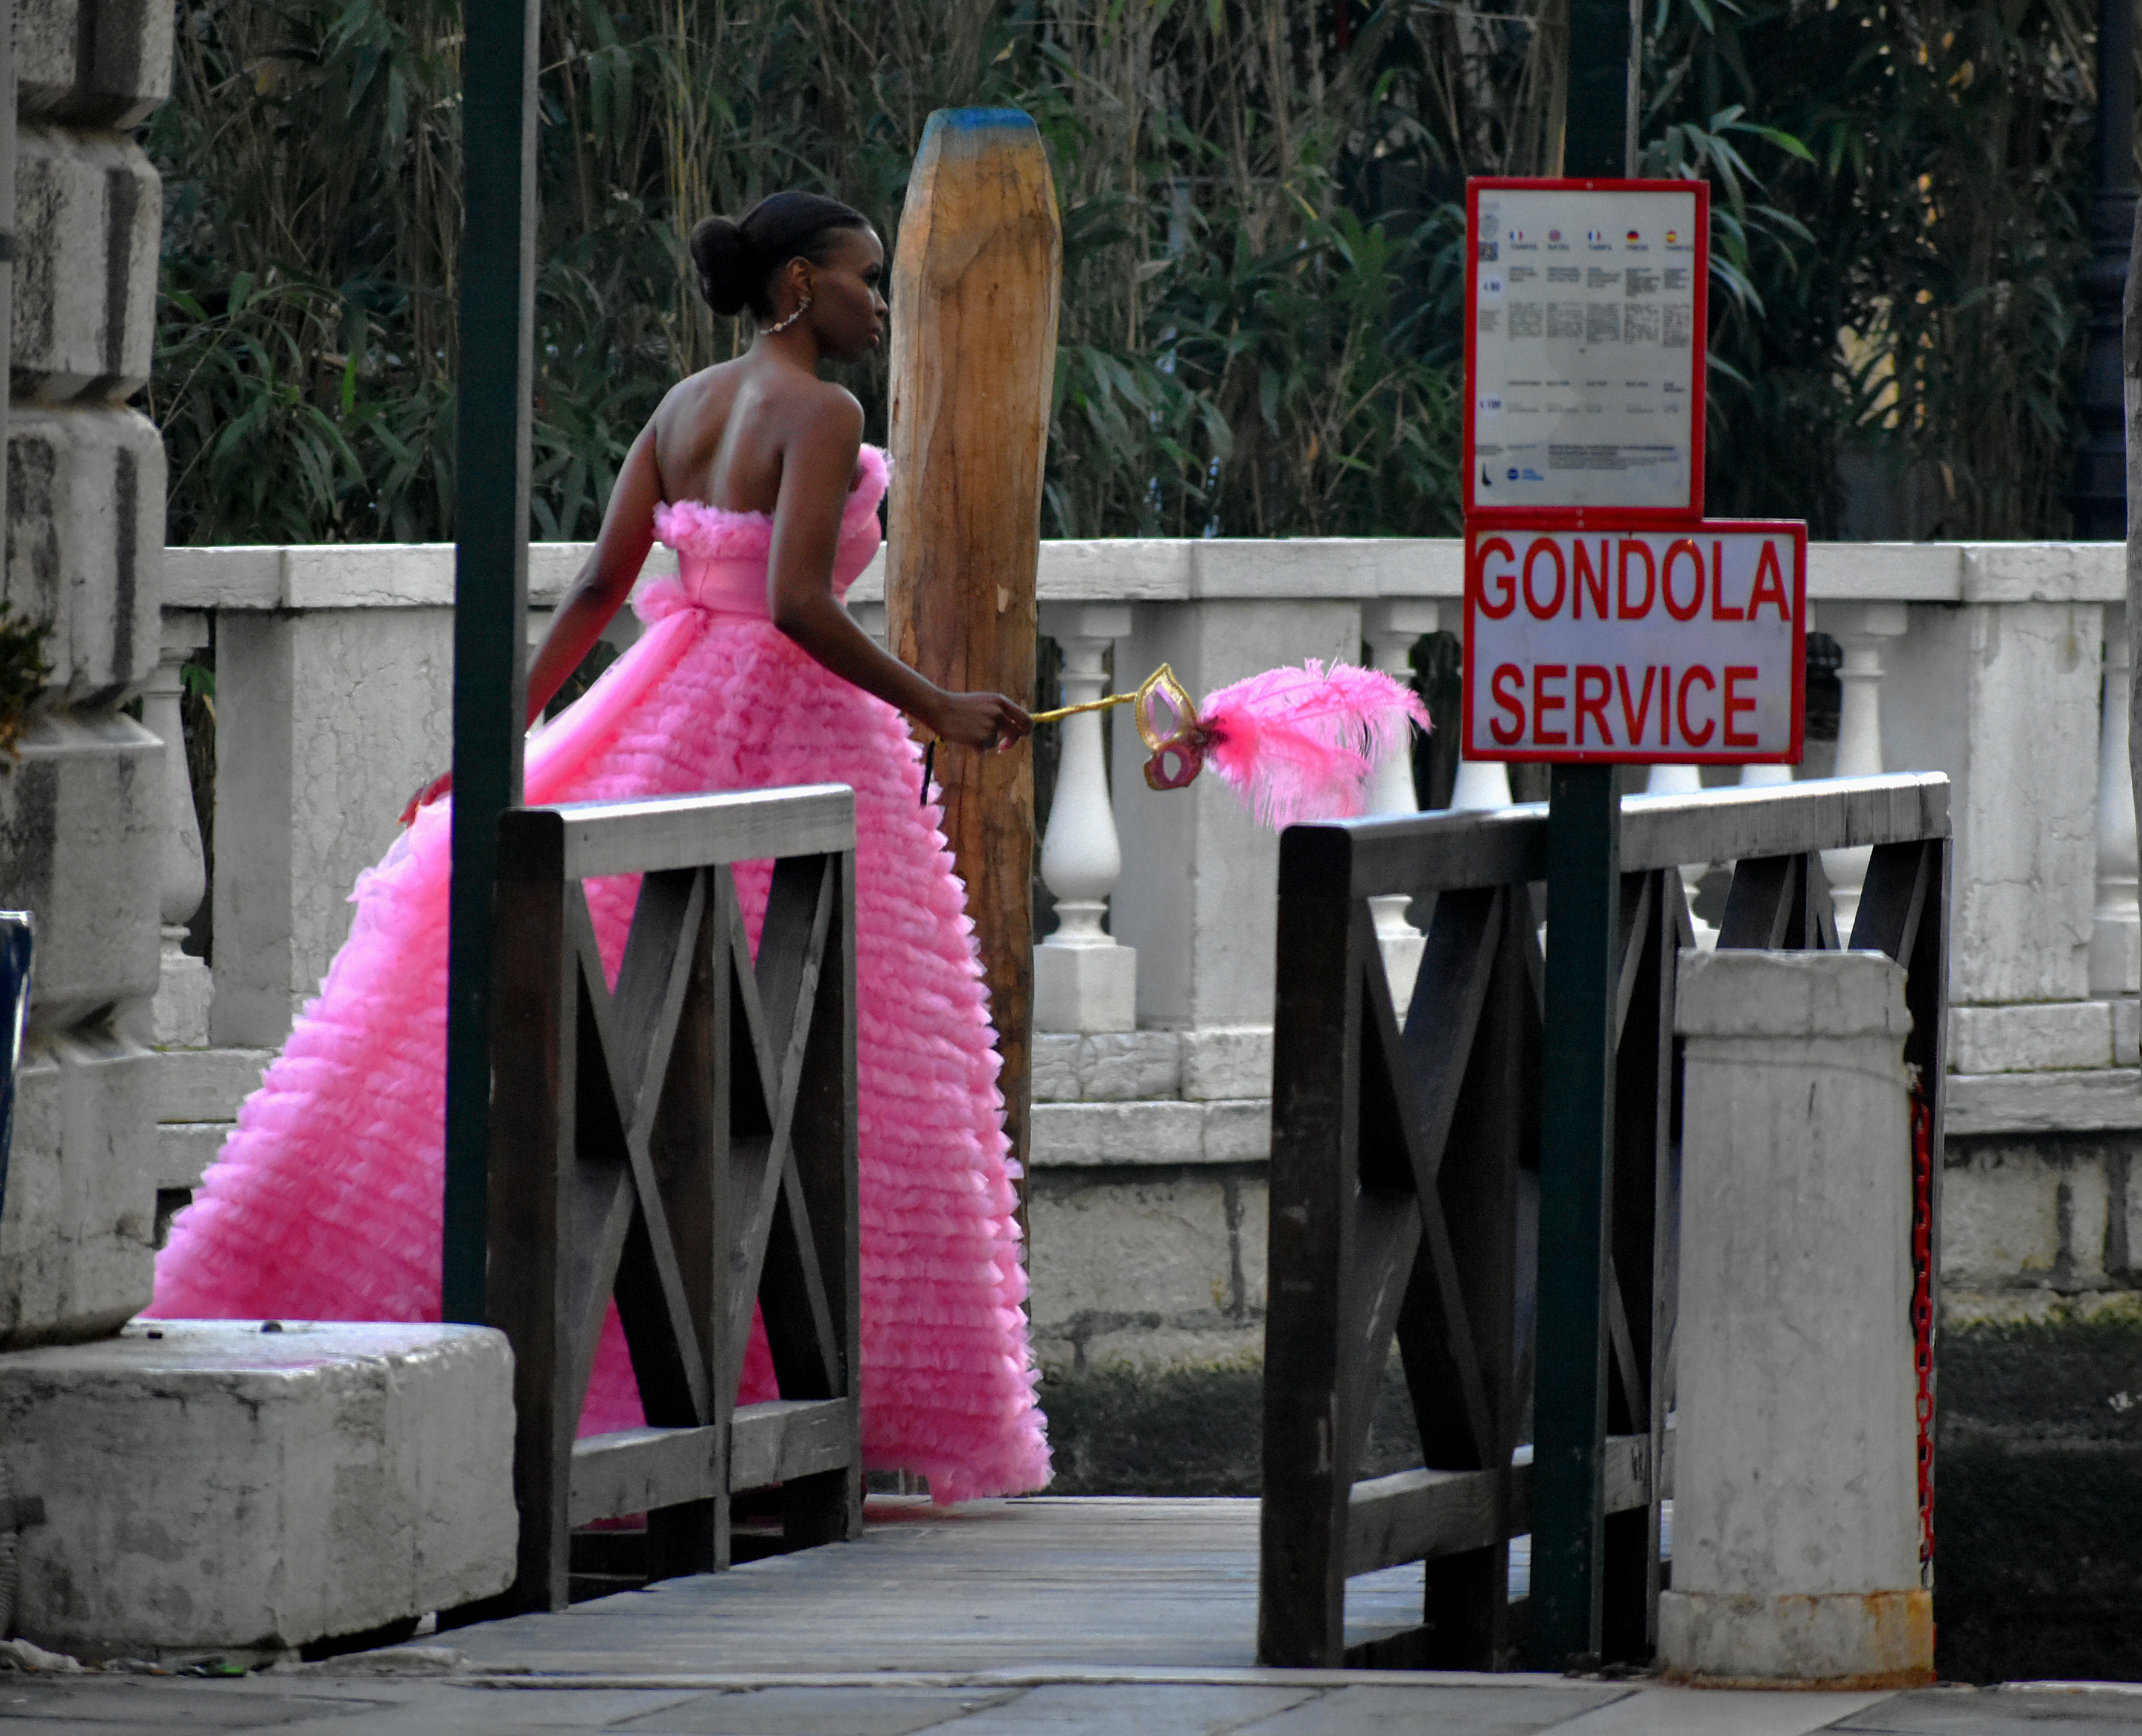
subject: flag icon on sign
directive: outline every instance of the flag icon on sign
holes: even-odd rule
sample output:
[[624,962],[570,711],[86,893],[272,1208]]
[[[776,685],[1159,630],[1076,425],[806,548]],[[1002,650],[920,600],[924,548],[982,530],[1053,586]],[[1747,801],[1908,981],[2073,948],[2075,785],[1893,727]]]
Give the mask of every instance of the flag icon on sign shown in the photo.
[[1632,229],[1627,231],[1626,239],[1628,243],[1632,245],[1640,242],[1640,233],[1636,230]]
[[1676,245],[1678,240],[1678,234],[1676,230],[1670,230],[1666,232],[1665,238],[1666,245],[1670,246]]

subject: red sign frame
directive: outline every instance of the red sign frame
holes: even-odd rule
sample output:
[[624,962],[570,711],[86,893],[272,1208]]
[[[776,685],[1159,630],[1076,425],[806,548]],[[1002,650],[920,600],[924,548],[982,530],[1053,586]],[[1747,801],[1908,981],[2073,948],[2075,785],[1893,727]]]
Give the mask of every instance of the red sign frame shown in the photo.
[[[1627,514],[1611,524],[1598,512],[1571,510],[1552,514],[1508,512],[1473,516],[1466,521],[1462,679],[1467,701],[1459,727],[1463,754],[1467,759],[1518,764],[1799,764],[1804,752],[1805,705],[1807,528],[1804,521],[1692,519],[1651,513],[1646,522],[1631,522]],[[1689,536],[1696,534],[1788,536],[1794,549],[1792,588],[1794,647],[1789,660],[1792,685],[1790,743],[1787,750],[1764,753],[1672,746],[1646,751],[1621,749],[1552,748],[1520,744],[1504,748],[1491,742],[1477,747],[1473,739],[1471,696],[1479,692],[1474,655],[1480,639],[1475,616],[1480,591],[1481,544],[1494,537],[1607,530]]]
[[[1571,520],[1579,528],[1618,528],[1701,518],[1704,507],[1704,487],[1710,234],[1710,189],[1706,180],[1505,177],[1470,177],[1466,188],[1467,250],[1463,443],[1463,506],[1467,516],[1491,512],[1498,518],[1543,523],[1549,518]],[[1695,196],[1691,364],[1690,498],[1686,506],[1635,507],[1485,506],[1477,499],[1476,423],[1478,405],[1477,326],[1480,248],[1478,234],[1479,194],[1492,190],[1546,191],[1671,192]]]

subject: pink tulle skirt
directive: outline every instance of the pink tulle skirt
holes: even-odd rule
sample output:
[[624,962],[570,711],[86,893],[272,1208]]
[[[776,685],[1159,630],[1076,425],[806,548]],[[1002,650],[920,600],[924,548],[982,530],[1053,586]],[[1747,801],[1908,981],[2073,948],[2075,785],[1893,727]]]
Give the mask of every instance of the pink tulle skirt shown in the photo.
[[[864,1450],[871,1467],[920,1472],[942,1502],[1038,1489],[1050,1474],[1023,1307],[1026,1293],[986,997],[963,896],[932,805],[923,804],[919,754],[896,712],[822,668],[764,620],[691,606],[673,580],[651,588],[642,610],[655,624],[587,695],[529,745],[528,801],[537,804],[838,781],[856,789],[858,829],[856,893]],[[153,1314],[180,1318],[433,1319],[439,1306],[449,814],[443,803],[427,810],[357,887],[353,932],[158,1259]],[[640,1407],[613,1310],[582,1420],[583,1433],[635,1426]],[[623,948],[636,880],[590,883],[595,929],[613,975]],[[739,1397],[748,1402],[776,1396],[763,1341],[756,1335]],[[745,864],[736,877],[755,937],[769,875],[766,864]]]

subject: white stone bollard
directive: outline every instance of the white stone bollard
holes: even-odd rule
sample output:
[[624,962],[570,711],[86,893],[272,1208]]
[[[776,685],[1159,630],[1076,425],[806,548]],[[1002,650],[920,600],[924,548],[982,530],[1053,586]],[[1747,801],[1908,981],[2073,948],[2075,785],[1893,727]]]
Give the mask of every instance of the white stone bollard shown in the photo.
[[1671,1676],[1718,1683],[1901,1687],[1932,1680],[1932,1608],[1920,1572],[1910,1248],[1912,1188],[1903,970],[1879,952],[1683,952],[1676,1028],[1686,1040],[1680,1267],[1673,1589],[1661,1598],[1660,1664]]
[[[1034,1024],[1037,1031],[1088,1033],[1127,1032],[1137,1026],[1137,950],[1118,942],[1101,925],[1122,873],[1123,861],[1104,761],[1102,716],[1091,711],[1061,721],[1061,751],[1049,821],[1040,852],[1041,876],[1056,898],[1057,927],[1034,951]],[[1131,634],[1133,613],[1128,604],[1088,603],[1045,606],[1041,625],[1064,651],[1063,702],[1081,705],[1103,697],[1105,655],[1112,642]]]
[[220,1650],[269,1654],[478,1600],[505,1589],[514,1576],[518,1527],[512,1491],[512,1356],[503,1334],[486,1328],[426,1323],[290,1323],[265,1333],[259,1321],[136,1322],[120,1338],[0,1355],[0,1450],[17,1495],[42,1500],[45,1520],[21,1531],[16,1632],[56,1651],[90,1658]]

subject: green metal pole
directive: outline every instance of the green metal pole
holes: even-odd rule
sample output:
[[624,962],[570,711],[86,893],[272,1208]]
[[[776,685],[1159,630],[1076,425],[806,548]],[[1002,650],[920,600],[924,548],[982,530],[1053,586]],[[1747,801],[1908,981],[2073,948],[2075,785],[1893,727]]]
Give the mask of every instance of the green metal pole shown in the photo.
[[1604,1294],[1611,1227],[1606,1180],[1611,1147],[1620,852],[1618,800],[1611,766],[1556,766],[1550,789],[1547,893],[1548,944],[1546,961],[1532,1516],[1531,1648],[1537,1666],[1557,1669],[1598,1655],[1602,1645],[1606,1353]]
[[463,131],[465,230],[460,264],[455,665],[442,1318],[478,1324],[486,1321],[493,904],[499,816],[521,797],[535,244],[537,0],[465,0]]
[[[1546,972],[1534,1444],[1530,1650],[1536,1666],[1554,1669],[1597,1660],[1602,1649],[1604,1534],[1603,1447],[1606,1417],[1606,1287],[1611,1228],[1606,1178],[1611,1164],[1620,878],[1619,806],[1611,766],[1556,766],[1550,789]],[[1634,168],[1636,29],[1632,0],[1569,0],[1570,67],[1563,162],[1567,176],[1621,177]]]

